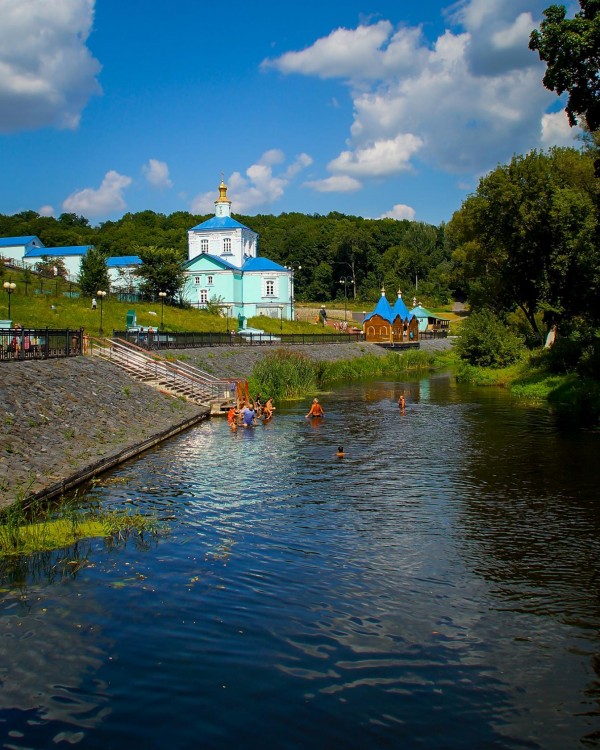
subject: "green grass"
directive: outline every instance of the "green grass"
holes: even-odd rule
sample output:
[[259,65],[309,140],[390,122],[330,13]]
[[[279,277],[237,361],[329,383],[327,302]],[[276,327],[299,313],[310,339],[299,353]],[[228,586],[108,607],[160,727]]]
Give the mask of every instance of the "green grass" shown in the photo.
[[[16,290],[11,296],[11,320],[26,328],[66,328],[76,330],[83,327],[90,336],[98,335],[100,331],[100,319],[102,313],[102,330],[108,335],[114,330],[125,330],[127,313],[131,309],[135,310],[138,325],[159,328],[161,324],[161,311],[164,323],[163,330],[173,332],[193,331],[200,332],[226,332],[228,328],[237,330],[237,320],[195,309],[182,309],[165,304],[162,310],[160,302],[121,302],[109,297],[104,299],[101,311],[100,298],[96,310],[91,310],[91,297],[73,299],[63,296],[63,292],[79,291],[77,285],[68,283],[62,279],[40,279],[35,275],[34,281],[27,286],[27,294],[22,272],[17,270],[4,271],[4,281],[9,278],[17,284]],[[248,325],[276,334],[282,330],[286,333],[334,333],[334,329],[309,323],[257,316],[250,319]],[[0,319],[8,319],[8,297],[0,286]],[[40,284],[52,294],[35,294],[40,288]]]
[[281,399],[290,399],[301,398],[341,381],[356,380],[366,378],[386,376],[395,377],[407,372],[419,370],[427,371],[437,367],[446,366],[448,359],[435,353],[413,350],[400,354],[388,352],[383,356],[369,354],[347,360],[340,360],[333,362],[318,362],[301,353],[281,349],[269,353],[255,365],[249,380],[251,393],[261,392],[265,396]]
[[0,556],[25,555],[68,547],[85,538],[106,537],[122,537],[134,533],[141,535],[145,533],[156,534],[160,528],[155,517],[121,511],[107,511],[99,507],[85,511],[80,511],[70,504],[65,504],[52,514],[41,504],[25,508],[21,503],[17,503],[4,511],[0,517]]

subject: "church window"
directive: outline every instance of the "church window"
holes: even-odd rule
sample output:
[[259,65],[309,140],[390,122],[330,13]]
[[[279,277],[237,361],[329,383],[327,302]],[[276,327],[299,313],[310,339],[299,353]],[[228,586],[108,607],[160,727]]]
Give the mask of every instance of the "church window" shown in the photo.
[[201,239],[200,244],[200,252],[204,254],[204,253],[208,253],[208,239]]
[[214,282],[213,277],[212,275],[208,275],[207,280],[207,284],[209,285],[213,285]]
[[229,238],[224,238],[223,243],[223,249],[224,253],[231,253],[231,239]]
[[200,304],[207,304],[208,302],[208,290],[204,289],[201,289],[199,293],[199,300]]
[[199,285],[201,281],[201,280],[200,276],[195,276],[194,279],[194,283],[197,285]]
[[275,296],[275,284],[274,280],[266,280],[265,283],[265,292],[266,296]]

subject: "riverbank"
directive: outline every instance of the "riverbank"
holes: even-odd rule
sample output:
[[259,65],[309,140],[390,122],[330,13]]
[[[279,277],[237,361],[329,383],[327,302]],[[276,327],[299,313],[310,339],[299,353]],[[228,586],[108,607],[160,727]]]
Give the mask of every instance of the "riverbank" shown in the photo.
[[163,394],[149,386],[135,381],[113,365],[98,358],[78,357],[66,359],[4,363],[0,370],[0,509],[32,495],[60,493],[62,487],[68,488],[74,479],[80,481],[88,474],[92,476],[206,417],[208,411],[194,404]]
[[[206,409],[162,393],[151,387],[133,380],[125,373],[110,363],[95,357],[77,357],[69,359],[4,363],[0,370],[0,509],[31,496],[53,496],[104,471],[207,417]],[[217,376],[249,378],[255,365],[274,349],[269,346],[242,347],[237,346],[181,350],[171,354]],[[360,358],[369,355],[385,357],[387,352],[377,345],[365,343],[297,346],[291,348],[321,363]],[[450,347],[448,340],[424,342],[424,349],[441,349]]]

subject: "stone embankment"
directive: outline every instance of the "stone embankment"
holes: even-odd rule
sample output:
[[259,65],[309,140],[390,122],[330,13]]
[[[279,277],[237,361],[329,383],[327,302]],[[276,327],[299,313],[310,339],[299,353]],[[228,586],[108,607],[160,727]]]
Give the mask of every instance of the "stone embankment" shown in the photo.
[[[135,381],[111,363],[95,357],[76,357],[69,359],[42,361],[8,362],[0,364],[0,508],[30,496],[55,495],[144,450],[206,417],[209,410],[162,393],[147,385]],[[208,347],[207,348],[179,351],[176,355],[218,377],[249,377],[256,362],[273,350],[270,346]],[[370,354],[385,356],[385,350],[373,344],[362,343],[305,345],[292,348],[319,361],[349,359]],[[423,342],[423,349],[448,348],[448,340]]]
[[0,508],[33,495],[56,494],[112,466],[207,416],[208,410],[162,393],[147,385],[137,382],[110,363],[95,357],[77,357],[68,359],[0,363]]

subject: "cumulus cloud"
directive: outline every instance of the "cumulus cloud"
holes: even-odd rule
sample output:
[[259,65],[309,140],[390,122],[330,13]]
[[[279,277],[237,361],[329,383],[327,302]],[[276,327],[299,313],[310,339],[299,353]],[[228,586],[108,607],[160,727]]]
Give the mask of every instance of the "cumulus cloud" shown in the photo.
[[549,121],[546,111],[556,100],[556,96],[541,85],[545,67],[528,48],[528,37],[548,0],[462,0],[452,6],[447,16],[449,27],[433,41],[426,40],[421,28],[393,27],[390,21],[359,25],[356,29],[337,29],[305,49],[263,62],[263,68],[324,78],[340,78],[348,84],[355,109],[346,148],[328,163],[328,171],[335,176],[348,176],[362,180],[392,176],[410,169],[416,158],[434,167],[461,174],[479,174],[518,153],[565,140],[553,116]]
[[37,213],[41,216],[48,217],[53,216],[55,215],[55,211],[53,206],[49,205],[44,205],[39,208]]
[[352,192],[362,188],[362,183],[355,178],[345,175],[334,175],[324,179],[304,182],[302,186],[310,188],[318,192]]
[[126,209],[126,205],[123,195],[123,190],[133,182],[130,177],[122,175],[111,169],[105,176],[99,189],[87,188],[72,194],[63,202],[62,207],[65,212],[71,212],[88,217],[101,215]]
[[416,212],[413,208],[407,205],[403,204],[395,204],[391,210],[381,215],[379,218],[390,218],[398,220],[402,220],[407,219],[412,221],[415,217]]
[[559,112],[545,114],[542,118],[542,143],[545,147],[554,145],[565,146],[573,146],[574,142],[577,138],[581,130],[570,127],[566,113],[562,111]]
[[94,0],[54,0],[50,3],[43,0],[0,0],[2,20],[0,27],[0,132],[13,132],[21,130],[31,130],[48,126],[75,129],[79,124],[81,113],[91,96],[101,92],[97,77],[101,67],[86,45],[92,26],[94,11]]
[[158,160],[150,158],[148,164],[142,167],[142,171],[147,181],[154,187],[161,189],[172,187],[173,183],[169,177],[169,169],[167,164]]
[[[301,170],[312,163],[312,158],[303,152],[280,174],[274,174],[274,167],[281,165],[285,162],[285,155],[280,149],[272,149],[265,152],[257,162],[246,169],[245,176],[237,171],[231,174],[227,181],[228,189],[228,196],[232,201],[235,213],[246,213],[263,206],[271,205],[281,198],[290,182]],[[214,211],[214,202],[216,198],[216,190],[199,195],[192,200],[191,209],[193,213],[208,213]]]

